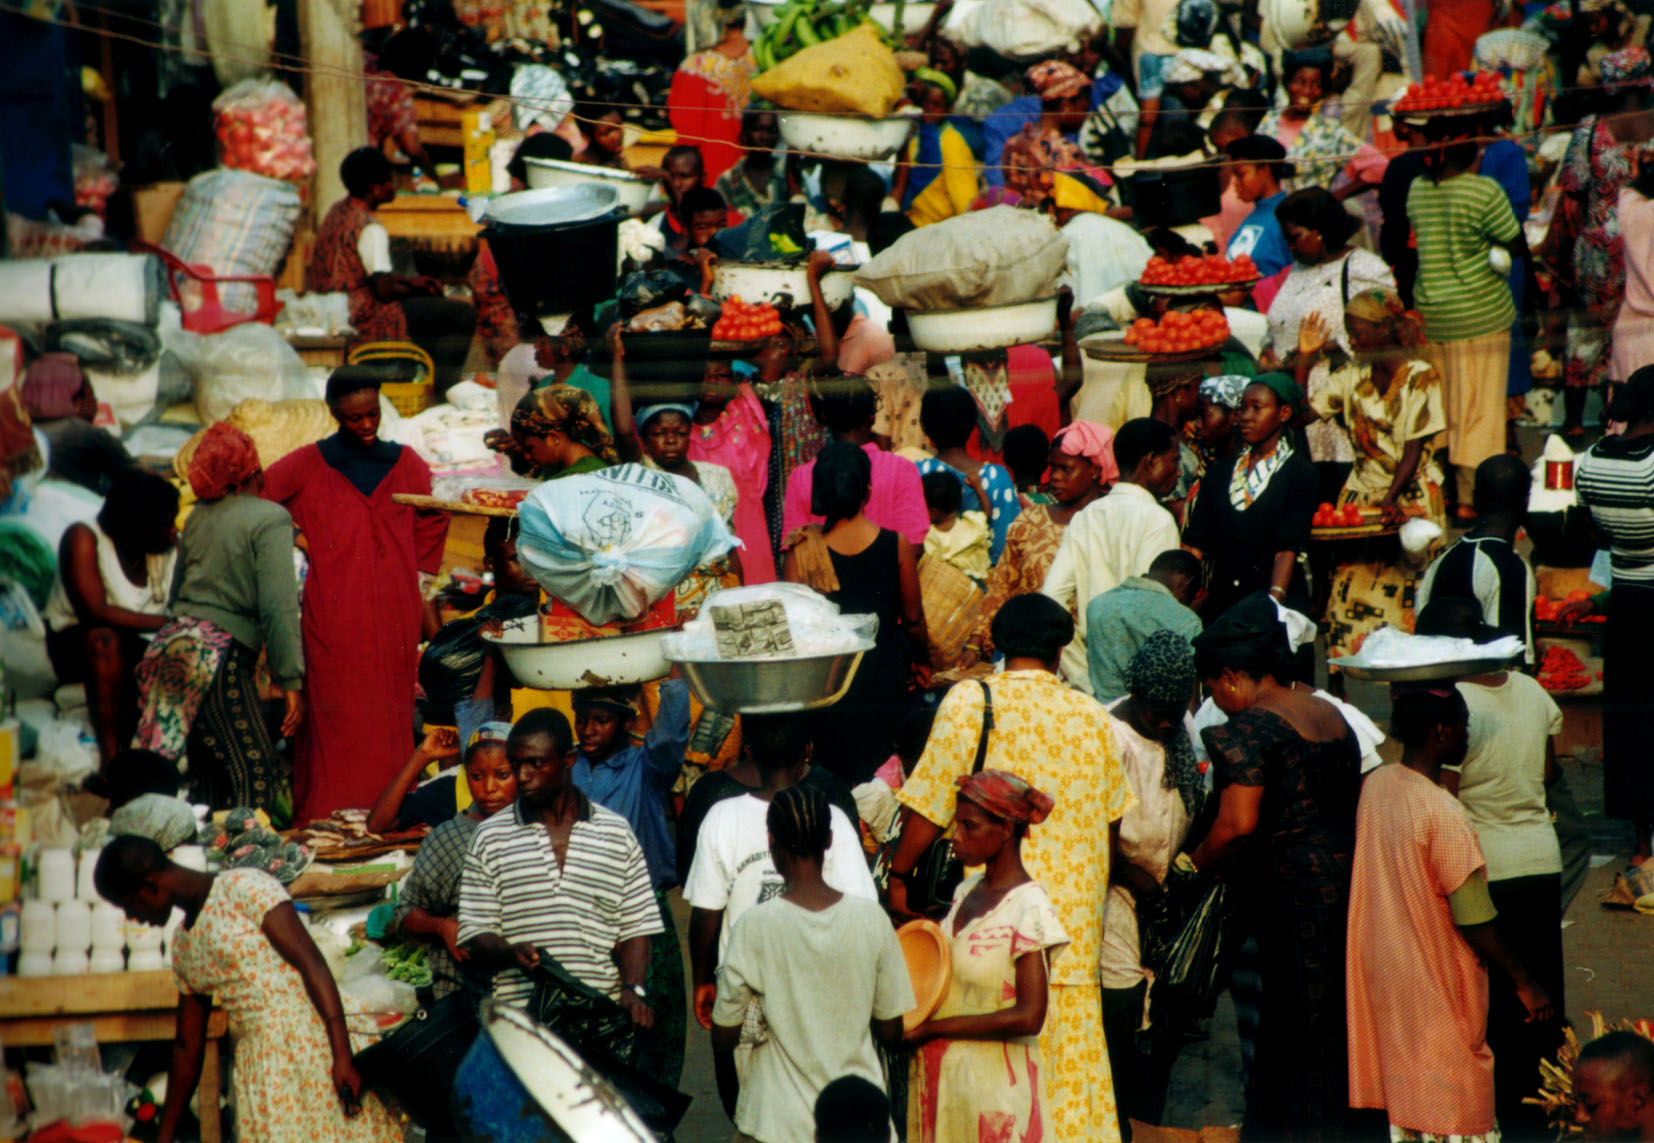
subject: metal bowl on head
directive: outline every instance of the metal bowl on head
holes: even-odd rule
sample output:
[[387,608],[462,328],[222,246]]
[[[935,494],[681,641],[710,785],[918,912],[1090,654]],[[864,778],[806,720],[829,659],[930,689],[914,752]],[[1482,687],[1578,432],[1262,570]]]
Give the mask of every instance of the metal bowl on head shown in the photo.
[[877,161],[892,158],[904,144],[917,118],[911,115],[897,115],[879,119],[781,109],[777,112],[781,137],[792,150],[850,160]]
[[[809,307],[808,274],[804,265],[778,262],[733,262],[719,259],[711,289],[712,300],[722,303],[734,296],[749,304],[766,302],[779,310]],[[851,300],[855,288],[850,270],[830,270],[821,276],[822,294],[829,308],[835,310]]]
[[536,615],[523,620],[508,621],[501,636],[484,632],[483,639],[499,649],[508,667],[522,684],[535,689],[560,690],[639,684],[669,675],[672,665],[665,657],[661,640],[672,631],[668,628],[598,638],[546,644],[529,638],[538,622]]
[[964,353],[1036,343],[1050,336],[1056,325],[1056,297],[1028,302],[945,311],[907,311],[909,331],[915,345],[925,351],[939,353]]
[[643,209],[651,197],[655,184],[631,172],[568,161],[542,158],[524,158],[529,189],[536,189],[595,183],[613,189],[619,203],[627,213],[634,214]]
[[707,707],[731,713],[764,714],[806,711],[829,706],[841,700],[851,685],[866,648],[834,654],[783,659],[767,659],[676,661],[677,668],[697,698]]

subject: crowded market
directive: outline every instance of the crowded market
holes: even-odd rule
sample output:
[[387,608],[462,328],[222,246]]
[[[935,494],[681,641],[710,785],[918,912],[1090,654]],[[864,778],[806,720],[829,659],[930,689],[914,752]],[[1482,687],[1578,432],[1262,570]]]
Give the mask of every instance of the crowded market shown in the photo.
[[1654,685],[1654,0],[0,0],[0,929],[0,1143],[648,1143],[1213,1143],[1299,1139],[1418,1143],[1654,1138],[1654,993],[1643,967],[1654,897],[1654,770],[1637,761]]

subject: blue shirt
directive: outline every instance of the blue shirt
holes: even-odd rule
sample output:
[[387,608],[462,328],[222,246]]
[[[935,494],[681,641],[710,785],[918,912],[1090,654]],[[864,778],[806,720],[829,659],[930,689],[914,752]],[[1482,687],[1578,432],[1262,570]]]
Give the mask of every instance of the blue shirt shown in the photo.
[[581,753],[570,772],[575,785],[593,801],[626,819],[643,853],[654,889],[663,890],[677,883],[675,852],[671,841],[662,800],[681,770],[689,735],[689,698],[687,684],[679,678],[662,683],[658,713],[642,745],[628,745],[596,764]]
[[1191,642],[1202,630],[1201,620],[1160,582],[1145,576],[1128,578],[1118,586],[1093,598],[1086,606],[1086,651],[1094,698],[1106,704],[1127,694],[1126,671],[1139,646],[1154,632],[1167,627]]
[[1276,209],[1287,194],[1284,190],[1274,195],[1256,202],[1252,211],[1234,233],[1227,247],[1227,256],[1232,260],[1243,254],[1249,254],[1263,277],[1269,277],[1292,264],[1293,258],[1276,215]]

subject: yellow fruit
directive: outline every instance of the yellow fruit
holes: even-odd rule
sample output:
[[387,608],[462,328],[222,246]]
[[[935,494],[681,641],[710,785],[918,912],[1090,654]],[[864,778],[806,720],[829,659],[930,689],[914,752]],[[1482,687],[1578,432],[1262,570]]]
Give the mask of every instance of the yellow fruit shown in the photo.
[[886,45],[876,27],[861,25],[844,35],[821,44],[805,48],[773,68],[758,75],[752,82],[753,93],[783,109],[827,113],[844,113],[880,118],[888,115],[902,94],[903,76],[892,51]]

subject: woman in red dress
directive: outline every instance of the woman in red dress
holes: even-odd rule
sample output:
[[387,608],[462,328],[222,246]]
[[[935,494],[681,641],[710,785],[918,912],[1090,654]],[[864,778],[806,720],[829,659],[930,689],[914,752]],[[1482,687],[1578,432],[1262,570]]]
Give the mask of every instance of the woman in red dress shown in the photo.
[[264,495],[290,511],[310,560],[301,603],[308,713],[300,729],[294,773],[295,824],[327,816],[337,808],[367,808],[403,764],[412,746],[418,645],[425,626],[435,631],[434,615],[426,616],[421,598],[419,574],[438,572],[447,530],[446,514],[419,511],[392,501],[393,493],[431,494],[428,466],[409,448],[377,439],[380,418],[377,374],[359,367],[344,367],[331,374],[325,396],[341,431],[296,451],[266,470]]

